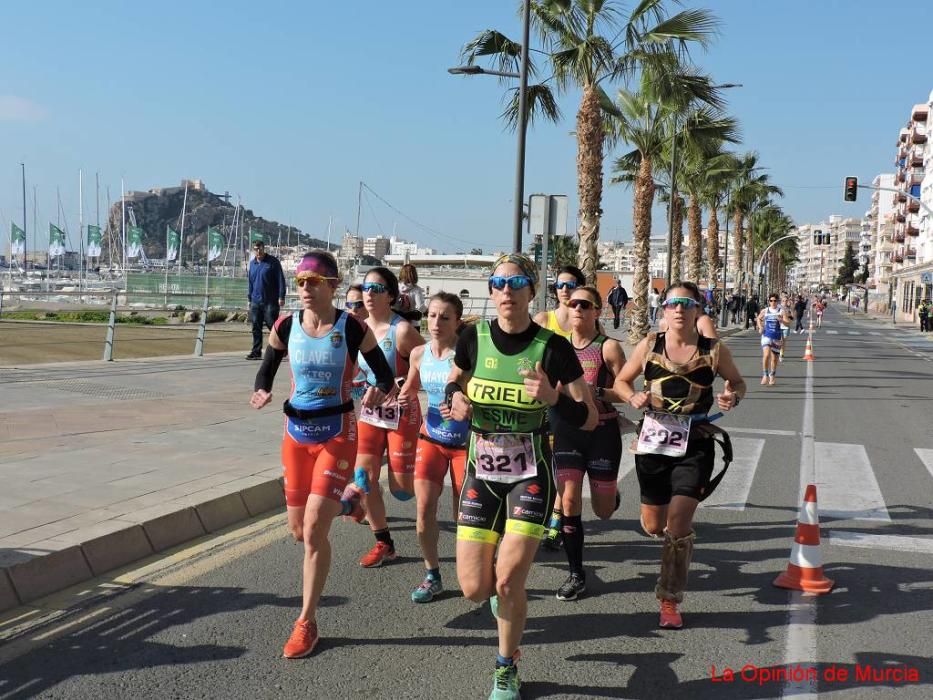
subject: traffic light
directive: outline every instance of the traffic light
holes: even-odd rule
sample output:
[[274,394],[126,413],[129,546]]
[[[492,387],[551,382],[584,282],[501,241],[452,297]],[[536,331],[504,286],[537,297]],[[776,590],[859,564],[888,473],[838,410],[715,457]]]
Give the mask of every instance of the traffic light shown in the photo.
[[848,202],[853,202],[857,200],[857,195],[858,181],[857,177],[846,177],[844,191],[844,200]]
[[813,244],[817,246],[826,245],[830,245],[830,232],[825,232],[825,233],[821,230],[814,230],[813,237]]

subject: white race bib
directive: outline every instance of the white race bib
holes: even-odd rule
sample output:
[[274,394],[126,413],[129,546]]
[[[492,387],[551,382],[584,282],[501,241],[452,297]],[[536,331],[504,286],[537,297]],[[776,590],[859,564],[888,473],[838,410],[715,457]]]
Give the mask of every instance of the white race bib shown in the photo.
[[644,414],[642,426],[637,442],[636,453],[647,454],[658,454],[676,457],[685,456],[692,420],[691,416],[683,416],[649,411]]
[[503,483],[513,483],[535,476],[537,469],[537,462],[533,435],[526,433],[495,433],[484,435],[475,435],[474,452],[476,463],[476,475],[479,479]]
[[397,401],[393,401],[384,403],[373,408],[361,407],[360,421],[371,425],[393,431],[398,429],[400,419],[401,409]]

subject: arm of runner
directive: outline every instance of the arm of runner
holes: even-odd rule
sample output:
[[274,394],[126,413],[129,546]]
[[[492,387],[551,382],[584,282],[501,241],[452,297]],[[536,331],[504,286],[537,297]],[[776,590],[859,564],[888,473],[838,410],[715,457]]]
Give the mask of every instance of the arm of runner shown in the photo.
[[367,326],[360,347],[360,351],[376,377],[376,385],[368,388],[362,399],[362,404],[369,408],[380,405],[393,395],[396,390],[393,373],[376,341],[372,331]]
[[[591,389],[581,376],[566,386],[569,397],[565,394],[560,394],[556,407],[562,419],[575,426],[587,431],[595,429],[599,423],[599,414],[594,404]],[[581,406],[585,406],[585,421],[580,422],[584,415]]]
[[448,378],[448,383],[445,389],[446,401],[441,404],[440,411],[443,418],[461,421],[472,419],[472,406],[464,390],[473,374],[462,369],[455,364]]
[[[603,358],[610,373],[616,378],[621,374],[626,362],[626,358],[621,344],[617,341],[613,339],[607,339],[602,345]],[[625,403],[626,401],[621,395],[614,385],[612,387],[604,388],[602,392],[602,399],[611,403]]]
[[613,388],[622,402],[626,402],[636,409],[644,408],[648,404],[650,396],[646,391],[637,392],[633,383],[643,374],[649,339],[645,338],[640,342],[627,360],[620,373],[616,377]]
[[407,321],[401,321],[399,325],[397,333],[398,351],[403,358],[409,359],[414,348],[425,344],[425,339],[415,327],[413,324]]
[[[282,323],[277,323],[270,333],[266,349],[254,382],[254,391],[250,400],[250,405],[257,410],[271,403],[273,382],[277,371],[287,351],[287,346],[279,338],[277,330]],[[291,321],[291,317],[286,317],[287,318]]]
[[717,396],[717,402],[720,409],[724,411],[728,411],[735,407],[739,400],[745,397],[747,387],[745,382],[736,366],[731,352],[726,345],[721,345],[719,353],[718,373],[726,382],[723,392]]
[[419,400],[417,394],[421,386],[420,377],[420,366],[424,351],[425,345],[414,347],[411,353],[409,360],[409,371],[404,383],[398,394],[398,401],[400,405],[404,407]]

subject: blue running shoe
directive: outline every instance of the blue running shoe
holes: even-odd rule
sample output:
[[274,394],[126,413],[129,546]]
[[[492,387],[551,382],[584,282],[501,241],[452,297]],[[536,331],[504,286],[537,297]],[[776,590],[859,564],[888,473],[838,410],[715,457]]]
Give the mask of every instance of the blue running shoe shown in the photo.
[[520,700],[521,696],[519,691],[520,685],[517,666],[513,665],[501,666],[496,668],[494,674],[493,687],[488,700]]
[[442,581],[427,575],[422,583],[412,591],[411,596],[412,601],[416,603],[427,603],[432,601],[437,595],[443,591]]

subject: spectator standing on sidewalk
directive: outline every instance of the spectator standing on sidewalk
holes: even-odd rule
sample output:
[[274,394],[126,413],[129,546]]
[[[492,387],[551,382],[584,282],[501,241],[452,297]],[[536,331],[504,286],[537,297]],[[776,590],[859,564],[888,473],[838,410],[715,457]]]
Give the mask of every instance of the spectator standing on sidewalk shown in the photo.
[[745,329],[748,329],[751,325],[756,323],[756,319],[760,310],[760,308],[757,295],[753,295],[746,305],[746,314]]
[[614,329],[618,329],[620,324],[620,314],[624,314],[624,310],[629,300],[628,294],[622,285],[621,278],[617,278],[615,286],[610,291],[608,298],[608,303],[612,309],[613,315],[613,325]]
[[250,317],[252,325],[253,342],[251,351],[245,358],[249,360],[261,360],[263,324],[271,330],[279,315],[280,308],[284,306],[287,286],[280,261],[275,257],[266,253],[263,241],[256,240],[253,245],[254,256],[248,265],[248,296]]
[[657,320],[658,311],[660,307],[660,295],[656,289],[652,288],[648,294],[647,298],[649,311],[649,322],[653,327]]
[[931,325],[931,320],[930,316],[931,310],[931,306],[929,300],[923,299],[918,306],[918,313],[920,324],[920,328],[921,332],[929,332]]

